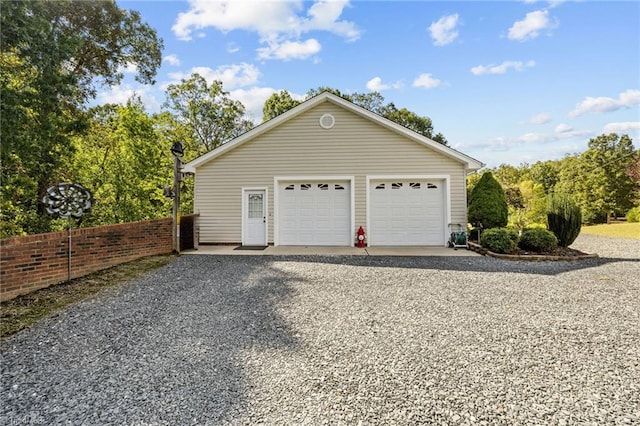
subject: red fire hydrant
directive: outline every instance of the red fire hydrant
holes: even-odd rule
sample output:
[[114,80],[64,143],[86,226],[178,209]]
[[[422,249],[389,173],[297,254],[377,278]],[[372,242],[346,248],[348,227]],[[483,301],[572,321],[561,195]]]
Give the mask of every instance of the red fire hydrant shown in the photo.
[[365,246],[365,231],[363,227],[361,226],[360,226],[357,232],[357,247],[360,248],[364,248]]

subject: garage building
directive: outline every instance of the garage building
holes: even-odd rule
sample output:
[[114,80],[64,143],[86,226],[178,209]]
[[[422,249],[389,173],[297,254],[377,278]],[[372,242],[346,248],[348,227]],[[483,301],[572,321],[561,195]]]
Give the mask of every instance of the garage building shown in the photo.
[[460,152],[438,143],[326,91],[185,165],[184,172],[195,174],[194,212],[199,214],[200,244],[240,244],[248,246],[281,245],[325,246],[353,246],[356,230],[361,226],[365,229],[368,246],[445,246],[450,223],[466,224],[466,175],[483,167],[482,163]]

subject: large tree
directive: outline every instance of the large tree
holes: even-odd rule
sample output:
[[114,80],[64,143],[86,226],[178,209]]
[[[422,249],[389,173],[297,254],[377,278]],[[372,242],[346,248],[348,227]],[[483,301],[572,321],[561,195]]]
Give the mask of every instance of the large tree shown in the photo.
[[581,164],[585,180],[582,209],[586,212],[587,218],[593,219],[610,213],[623,214],[633,207],[633,195],[637,188],[627,171],[633,163],[636,152],[631,140],[628,135],[619,135],[612,133],[607,135],[604,134],[590,140],[588,144],[588,148],[581,156]]
[[187,149],[192,149],[199,155],[212,150],[231,139],[253,128],[253,123],[245,118],[245,109],[241,102],[231,99],[228,92],[223,91],[222,82],[215,80],[209,85],[202,75],[194,73],[187,79],[182,79],[180,83],[169,85],[167,89],[167,97],[164,108],[175,121],[175,125],[184,129],[184,133],[190,135],[190,140],[180,141],[187,144]]
[[65,159],[72,154],[71,137],[82,133],[87,127],[85,103],[95,95],[98,85],[114,85],[122,80],[124,66],[136,65],[137,79],[144,83],[151,83],[161,60],[162,43],[152,28],[142,22],[139,14],[121,9],[112,1],[68,1],[33,0],[29,1],[0,1],[0,27],[2,43],[0,78],[0,127],[2,135],[2,203],[1,222],[9,221],[13,226],[2,229],[3,235],[49,231],[50,221],[39,201],[49,186],[61,178],[60,171]]
[[626,171],[627,174],[635,186],[634,193],[634,206],[640,206],[640,150],[638,150],[634,156],[629,166]]
[[172,160],[167,147],[168,143],[164,140],[155,123],[155,119],[147,114],[139,98],[132,98],[125,106],[113,105],[106,105],[90,109],[89,127],[86,135],[74,137],[73,141],[76,153],[71,160],[68,169],[68,177],[83,183],[94,194],[94,205],[90,214],[84,219],[87,224],[95,225],[143,220],[167,216],[171,210],[171,201],[163,195],[163,186],[172,182]]
[[295,100],[288,91],[282,90],[279,92],[274,92],[265,102],[263,108],[263,123],[278,116],[301,103],[301,101]]
[[549,161],[540,161],[533,164],[530,169],[531,179],[536,183],[541,185],[545,193],[550,195],[559,179],[560,161],[555,161],[551,160]]
[[518,167],[502,163],[496,168],[491,170],[494,176],[500,183],[504,187],[517,187],[519,183],[529,178],[529,167],[527,163],[523,163]]

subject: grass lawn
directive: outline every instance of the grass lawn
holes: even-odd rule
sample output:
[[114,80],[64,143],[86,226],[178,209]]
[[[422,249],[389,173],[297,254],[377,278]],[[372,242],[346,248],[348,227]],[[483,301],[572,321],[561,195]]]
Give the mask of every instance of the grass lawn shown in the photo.
[[3,340],[13,334],[33,324],[42,318],[68,306],[75,302],[89,297],[106,288],[112,287],[123,284],[147,272],[165,265],[174,260],[175,255],[161,255],[159,256],[151,256],[120,265],[63,283],[38,290],[29,294],[23,295],[7,301],[3,301],[0,305],[0,339]]
[[582,226],[581,232],[586,234],[610,237],[616,237],[640,239],[640,222],[630,223],[620,222],[618,223],[606,224],[587,226]]

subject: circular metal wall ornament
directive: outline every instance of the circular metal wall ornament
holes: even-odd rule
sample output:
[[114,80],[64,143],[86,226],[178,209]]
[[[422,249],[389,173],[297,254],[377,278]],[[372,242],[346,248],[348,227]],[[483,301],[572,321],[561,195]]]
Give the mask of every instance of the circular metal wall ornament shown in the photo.
[[328,113],[324,113],[320,118],[319,122],[320,126],[324,129],[331,129],[335,124],[335,119],[333,115]]
[[92,196],[91,192],[79,184],[73,183],[61,183],[47,189],[46,195],[42,198],[42,202],[47,206],[47,212],[52,215],[56,215],[61,218],[80,218],[91,209],[92,203]]

